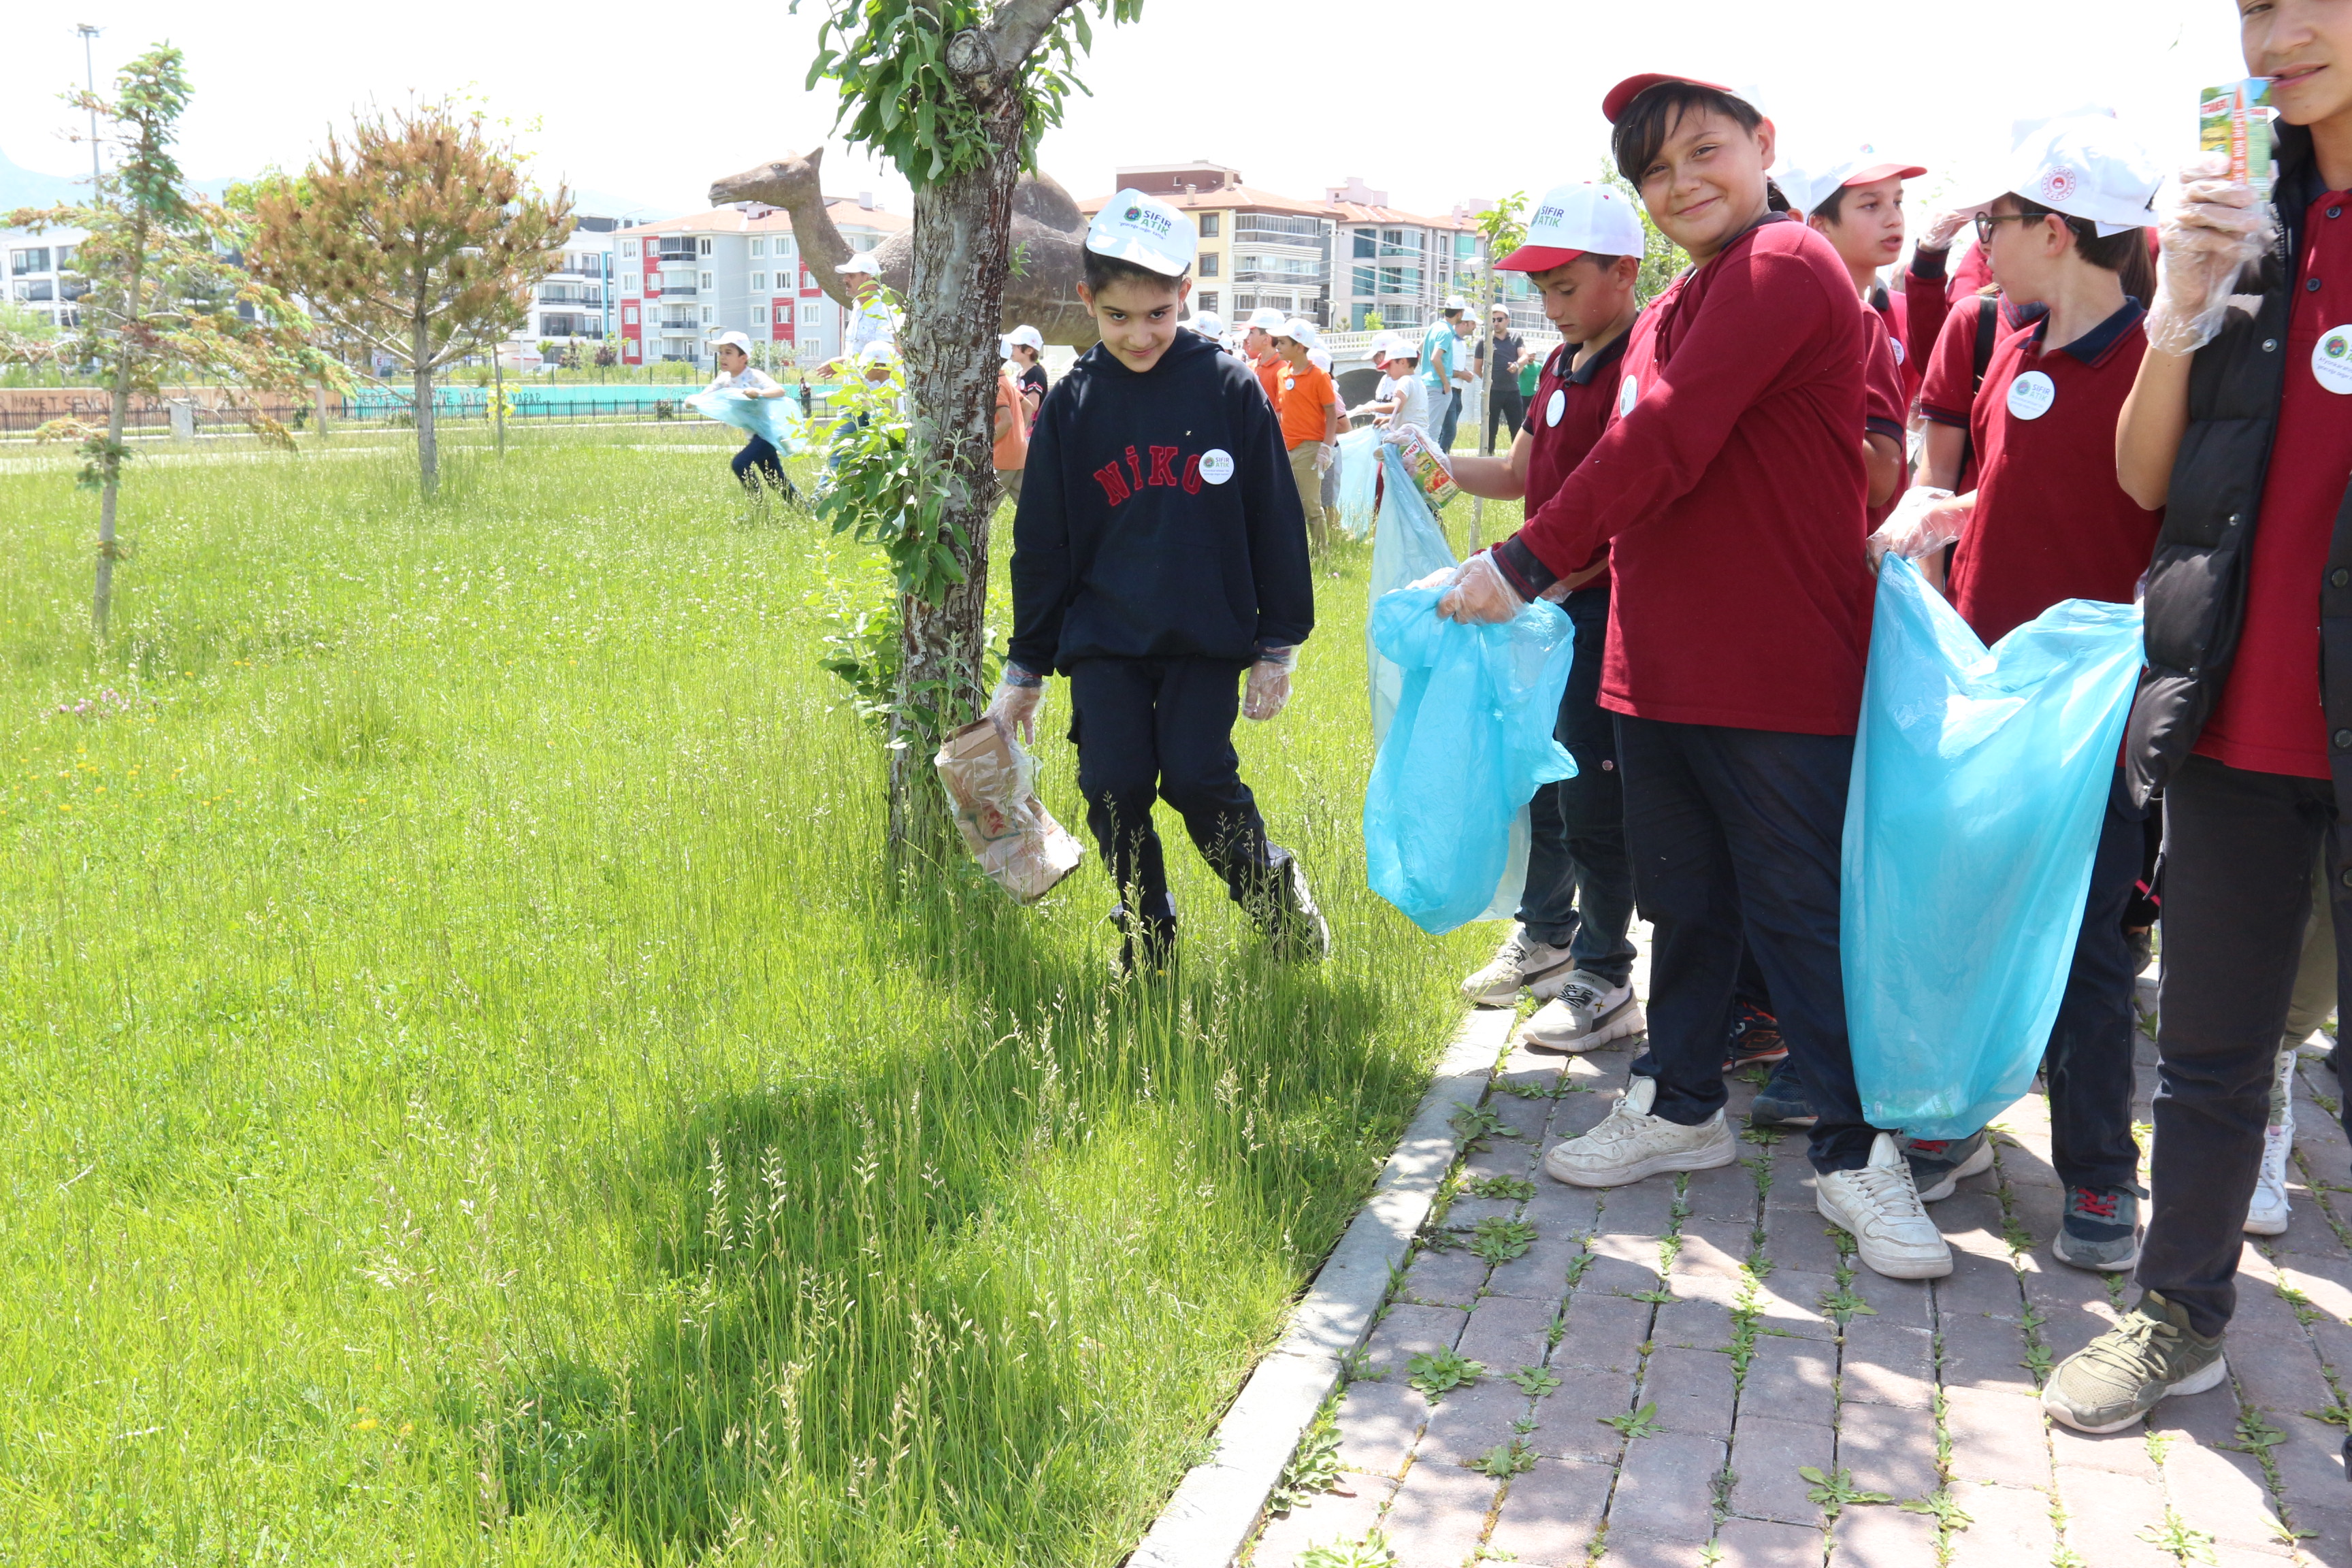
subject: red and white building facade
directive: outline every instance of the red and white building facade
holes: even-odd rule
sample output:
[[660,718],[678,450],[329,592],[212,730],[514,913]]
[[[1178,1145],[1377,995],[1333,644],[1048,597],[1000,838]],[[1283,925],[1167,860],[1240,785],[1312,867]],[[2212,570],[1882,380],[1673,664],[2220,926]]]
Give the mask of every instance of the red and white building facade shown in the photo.
[[[682,360],[708,365],[712,360],[711,341],[726,330],[742,331],[757,343],[779,345],[775,359],[811,368],[839,354],[846,313],[824,295],[798,249],[790,218],[781,210],[748,203],[622,230],[617,235],[616,279],[623,363],[634,364]],[[864,195],[856,199],[827,197],[827,209],[852,250],[869,250],[908,226],[907,217],[882,210]]]

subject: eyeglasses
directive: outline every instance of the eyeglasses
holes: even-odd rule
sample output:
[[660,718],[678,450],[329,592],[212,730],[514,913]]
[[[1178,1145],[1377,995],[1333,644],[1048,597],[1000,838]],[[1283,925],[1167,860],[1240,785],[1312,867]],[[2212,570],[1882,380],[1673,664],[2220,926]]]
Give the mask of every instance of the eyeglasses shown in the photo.
[[1996,214],[1989,212],[1979,212],[1974,218],[1974,226],[1980,244],[1990,247],[1998,224],[2010,221],[2038,221],[2040,217],[2047,215],[2019,213]]

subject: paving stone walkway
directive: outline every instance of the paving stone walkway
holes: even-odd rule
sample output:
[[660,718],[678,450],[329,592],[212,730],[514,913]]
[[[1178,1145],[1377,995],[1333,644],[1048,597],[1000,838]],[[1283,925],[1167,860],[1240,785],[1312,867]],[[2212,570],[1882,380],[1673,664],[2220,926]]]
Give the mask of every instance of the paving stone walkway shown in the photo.
[[[2057,1264],[2049,1249],[2063,1207],[2041,1096],[2019,1103],[1997,1123],[1998,1167],[1930,1209],[1955,1251],[1955,1272],[1935,1283],[1887,1281],[1864,1268],[1818,1214],[1801,1135],[1748,1134],[1738,1165],[1594,1194],[1552,1183],[1537,1167],[1545,1150],[1602,1119],[1635,1053],[1620,1047],[1570,1059],[1515,1050],[1498,1065],[1476,1117],[1492,1129],[1460,1163],[1318,1443],[1337,1457],[1338,1484],[1269,1519],[1244,1561],[1252,1568],[1456,1568],[1485,1562],[1581,1568],[1832,1564],[1834,1568],[2168,1568],[2202,1563],[2352,1565],[2352,1496],[2338,1453],[2346,1430],[2313,1415],[2352,1405],[2352,1162],[2335,1114],[2337,1083],[2313,1049],[2300,1068],[2294,1222],[2284,1237],[2247,1240],[2230,1342],[2231,1382],[2213,1393],[2167,1402],[2144,1431],[2088,1438],[2044,1420],[2034,1394],[2048,1367],[2112,1324],[2136,1294],[2129,1283]],[[2142,1044],[2137,1118],[2147,1121],[2154,1047]],[[1754,1084],[1734,1082],[1731,1111],[1742,1127]],[[1433,1394],[1446,1368],[1468,1382]]]

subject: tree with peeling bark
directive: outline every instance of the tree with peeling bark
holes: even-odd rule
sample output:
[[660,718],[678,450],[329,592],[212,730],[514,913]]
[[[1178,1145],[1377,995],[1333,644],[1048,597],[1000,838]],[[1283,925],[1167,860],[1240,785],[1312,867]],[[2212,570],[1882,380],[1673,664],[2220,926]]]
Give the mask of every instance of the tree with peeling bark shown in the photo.
[[953,851],[943,795],[925,780],[940,736],[977,714],[984,700],[990,519],[999,499],[991,440],[1004,282],[1020,267],[1011,243],[1015,184],[1045,131],[1059,122],[1077,53],[1092,46],[1087,12],[1122,23],[1139,16],[1141,0],[829,0],[808,82],[836,81],[845,134],[888,157],[913,187],[912,262],[899,342],[910,398],[902,493],[865,500],[860,531],[892,544],[891,560],[925,563],[919,572],[898,572],[898,698],[887,709],[891,852],[937,863]]
[[[92,605],[93,627],[103,637],[111,614],[115,563],[123,552],[116,524],[131,398],[159,395],[164,378],[194,374],[219,381],[253,431],[275,444],[291,446],[283,426],[260,409],[259,394],[297,389],[308,379],[341,374],[308,344],[308,321],[283,296],[238,267],[229,253],[234,227],[226,212],[188,189],[173,152],[178,121],[192,97],[179,49],[161,44],[129,63],[119,75],[111,99],[85,90],[68,93],[65,100],[110,127],[100,135],[118,154],[113,171],[98,178],[88,204],[13,211],[6,225],[24,229],[80,228],[87,237],[75,247],[74,268],[88,282],[73,329],[44,349],[53,363],[100,365],[110,390],[109,415],[103,430],[76,419],[53,420],[37,433],[42,439],[78,439],[85,459],[79,482],[100,492],[100,524]],[[0,353],[30,362],[34,345],[12,336]]]
[[544,197],[527,184],[515,146],[491,138],[482,119],[442,100],[356,121],[347,137],[331,134],[325,154],[294,184],[262,191],[256,199],[250,262],[257,273],[303,300],[338,332],[406,366],[411,378],[422,490],[430,498],[438,483],[433,387],[437,372],[459,359],[489,350],[526,318],[533,287],[559,266],[572,226],[568,192]]

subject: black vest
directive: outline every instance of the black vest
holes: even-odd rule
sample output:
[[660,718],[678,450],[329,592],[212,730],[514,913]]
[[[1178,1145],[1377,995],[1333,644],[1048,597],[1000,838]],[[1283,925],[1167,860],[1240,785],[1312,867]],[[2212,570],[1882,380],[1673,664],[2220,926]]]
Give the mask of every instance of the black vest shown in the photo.
[[[2174,466],[2165,519],[2146,586],[2145,667],[2130,720],[2125,761],[2134,798],[2143,805],[2190,752],[2226,682],[2242,631],[2252,547],[2286,374],[2288,321],[2305,211],[2323,190],[2307,130],[2279,123],[2280,176],[2274,196],[2281,237],[2259,273],[2260,306],[2254,314],[2232,307],[2220,334],[2194,356],[2189,381],[2189,419]],[[2326,569],[2314,587],[2322,631],[2321,685],[2339,812],[2352,822],[2352,492],[2338,510]]]

